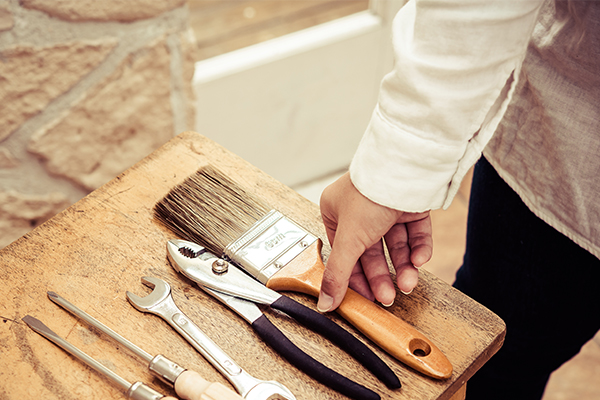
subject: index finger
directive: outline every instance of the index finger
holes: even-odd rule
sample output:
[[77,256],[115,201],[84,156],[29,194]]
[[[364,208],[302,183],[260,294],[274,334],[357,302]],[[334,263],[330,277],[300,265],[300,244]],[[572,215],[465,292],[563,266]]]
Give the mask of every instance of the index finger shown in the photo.
[[324,270],[318,304],[317,307],[319,311],[324,312],[330,311],[338,307],[344,298],[352,271],[355,267],[360,257],[366,249],[366,246],[352,227],[339,224],[337,228],[332,246],[332,250]]

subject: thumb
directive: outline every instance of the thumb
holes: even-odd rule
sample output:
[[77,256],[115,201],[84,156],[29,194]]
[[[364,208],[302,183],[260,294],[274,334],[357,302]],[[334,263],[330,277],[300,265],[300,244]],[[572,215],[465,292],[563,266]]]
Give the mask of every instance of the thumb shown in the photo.
[[321,286],[317,308],[321,312],[328,312],[336,309],[344,299],[352,272],[365,248],[362,243],[353,243],[346,233],[348,229],[344,229],[343,225],[339,225],[337,230],[331,252],[324,271]]

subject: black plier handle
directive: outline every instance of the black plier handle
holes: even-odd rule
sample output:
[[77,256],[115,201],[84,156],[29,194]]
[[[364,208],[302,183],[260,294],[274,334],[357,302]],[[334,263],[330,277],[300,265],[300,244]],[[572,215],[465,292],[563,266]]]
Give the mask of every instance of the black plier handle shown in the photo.
[[249,322],[262,339],[294,365],[308,375],[351,398],[376,399],[379,395],[328,368],[305,353],[296,346],[265,317],[256,304],[262,304],[286,313],[305,326],[330,340],[356,359],[389,387],[395,389],[401,386],[397,376],[377,355],[362,342],[338,325],[323,315],[295,301],[268,288],[252,278],[232,264],[206,251],[204,247],[192,242],[180,240],[170,240],[167,245],[169,258],[173,267],[178,271],[196,283],[202,289],[221,301]]

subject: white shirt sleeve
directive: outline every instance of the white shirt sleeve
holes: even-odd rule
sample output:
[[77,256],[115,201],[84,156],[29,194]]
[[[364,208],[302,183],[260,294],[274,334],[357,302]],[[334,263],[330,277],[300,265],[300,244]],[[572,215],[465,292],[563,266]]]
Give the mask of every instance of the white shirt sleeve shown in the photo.
[[477,161],[504,113],[515,86],[542,0],[414,0],[407,3],[399,12],[393,22],[393,47],[395,58],[394,68],[382,81],[378,103],[349,169],[352,181],[361,193],[376,203],[400,210],[416,212],[449,206],[466,172]]

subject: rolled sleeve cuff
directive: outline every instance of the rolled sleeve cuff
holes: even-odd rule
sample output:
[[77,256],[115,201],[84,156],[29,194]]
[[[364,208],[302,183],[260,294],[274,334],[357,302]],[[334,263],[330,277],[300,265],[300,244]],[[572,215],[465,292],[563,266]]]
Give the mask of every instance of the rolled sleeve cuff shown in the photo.
[[377,106],[374,111],[369,125],[350,165],[351,180],[359,192],[372,201],[390,208],[411,212],[421,212],[442,207],[446,202],[449,192],[450,185],[459,163],[465,152],[467,143],[463,142],[458,143],[454,146],[450,144],[442,144],[420,137],[394,125],[385,118]]

